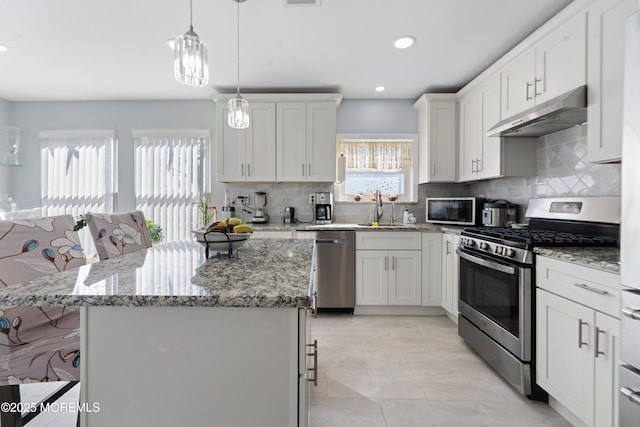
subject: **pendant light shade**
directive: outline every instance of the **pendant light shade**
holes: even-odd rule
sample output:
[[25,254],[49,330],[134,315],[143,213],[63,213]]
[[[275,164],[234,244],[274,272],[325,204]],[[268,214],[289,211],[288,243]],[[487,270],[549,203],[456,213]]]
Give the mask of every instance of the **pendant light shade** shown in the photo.
[[190,0],[190,28],[184,35],[178,36],[175,40],[174,73],[177,81],[185,85],[200,87],[207,85],[209,76],[208,63],[207,46],[198,36],[193,30],[192,19],[192,0]]
[[249,107],[248,103],[240,94],[240,88],[239,83],[240,77],[240,17],[239,4],[246,0],[231,0],[237,3],[237,92],[235,98],[230,99],[228,103],[228,124],[231,128],[240,129],[245,129],[250,126]]
[[235,97],[229,100],[228,105],[228,125],[233,128],[240,129],[244,129],[248,128],[250,124],[249,113],[249,103],[238,93]]

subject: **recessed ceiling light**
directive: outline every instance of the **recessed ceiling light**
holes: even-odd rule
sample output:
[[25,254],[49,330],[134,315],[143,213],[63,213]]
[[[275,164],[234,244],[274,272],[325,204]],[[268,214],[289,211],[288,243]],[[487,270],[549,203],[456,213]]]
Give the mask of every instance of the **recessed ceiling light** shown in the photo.
[[410,36],[403,36],[399,38],[394,42],[394,46],[398,49],[405,49],[410,47],[414,44],[415,44],[416,40],[414,37]]
[[2,44],[0,44],[0,52],[7,52],[9,50],[8,47]]
[[383,92],[385,90],[384,86],[379,86],[375,88],[376,92]]

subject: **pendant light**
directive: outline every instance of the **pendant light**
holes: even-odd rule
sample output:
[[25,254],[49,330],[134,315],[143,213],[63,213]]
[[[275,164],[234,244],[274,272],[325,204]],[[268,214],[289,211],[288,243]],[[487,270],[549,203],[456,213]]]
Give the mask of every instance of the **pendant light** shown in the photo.
[[237,89],[236,96],[228,101],[228,124],[231,128],[240,129],[244,129],[248,128],[250,124],[249,113],[249,104],[240,94],[239,84],[240,78],[240,8],[239,10],[240,3],[246,0],[231,0],[237,3]]
[[177,81],[185,85],[200,87],[207,85],[209,77],[208,64],[207,46],[198,36],[193,30],[192,19],[192,0],[190,0],[190,28],[184,35],[178,36],[175,40],[174,72]]

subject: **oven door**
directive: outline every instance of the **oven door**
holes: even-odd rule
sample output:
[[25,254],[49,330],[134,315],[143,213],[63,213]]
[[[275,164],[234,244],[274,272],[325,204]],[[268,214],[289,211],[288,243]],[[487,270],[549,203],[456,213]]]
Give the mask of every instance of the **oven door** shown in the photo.
[[526,362],[531,361],[531,344],[532,336],[531,321],[532,305],[531,280],[532,268],[499,261],[458,248],[457,252],[460,257],[459,292],[459,313],[469,321],[520,360]]

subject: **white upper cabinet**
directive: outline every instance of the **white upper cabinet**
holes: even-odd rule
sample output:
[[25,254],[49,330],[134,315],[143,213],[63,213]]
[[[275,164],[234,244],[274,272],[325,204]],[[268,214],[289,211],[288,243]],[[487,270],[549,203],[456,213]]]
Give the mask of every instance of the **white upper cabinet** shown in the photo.
[[457,100],[455,94],[423,94],[414,105],[419,114],[419,183],[440,182],[454,182],[456,178],[457,128]]
[[588,59],[588,145],[587,160],[591,162],[612,162],[621,160],[623,93],[624,52],[625,40],[625,18],[639,8],[639,2],[635,0],[598,0],[588,11],[589,36],[588,41],[589,50]]
[[501,117],[505,119],[535,105],[546,101],[554,97],[586,84],[586,60],[587,16],[584,12],[577,15],[551,33],[532,48],[504,66],[502,70],[502,98]]
[[216,115],[217,142],[217,180],[223,182],[239,182],[244,181],[255,182],[274,181],[276,176],[275,171],[275,157],[276,153],[275,134],[275,103],[251,103],[249,108],[250,118],[250,127],[242,130],[231,128],[228,124],[227,119],[228,109],[220,103]]
[[276,180],[284,182],[293,181],[334,182],[336,175],[336,102],[309,103],[277,103],[277,130],[276,137],[277,163]]
[[334,182],[336,175],[336,110],[342,96],[337,94],[247,94],[243,96],[249,101],[250,126],[245,130],[232,129],[227,123],[227,97],[223,96],[215,100],[217,104],[216,113],[216,143],[217,147],[216,170],[217,180],[223,182]]
[[485,133],[500,120],[501,100],[500,73],[495,73],[482,82],[475,88],[463,95],[459,100],[460,118],[459,164],[459,182],[510,176],[532,176],[536,175],[537,143],[535,138],[514,138],[488,137]]

